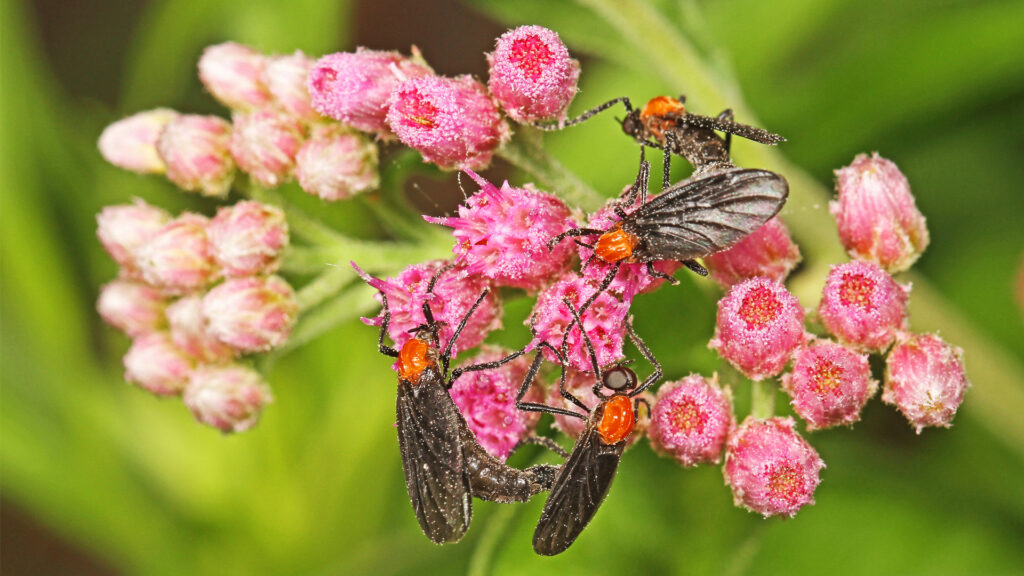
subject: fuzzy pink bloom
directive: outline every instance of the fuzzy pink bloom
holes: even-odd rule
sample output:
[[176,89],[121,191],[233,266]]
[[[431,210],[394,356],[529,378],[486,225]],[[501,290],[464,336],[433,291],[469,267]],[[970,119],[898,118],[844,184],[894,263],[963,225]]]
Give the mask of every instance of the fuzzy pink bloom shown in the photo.
[[753,278],[732,287],[726,296],[719,301],[715,334],[708,347],[717,350],[721,356],[751,379],[759,380],[777,375],[782,372],[794,350],[805,342],[804,312],[796,298],[781,284],[766,278]]
[[768,517],[778,515],[794,516],[803,506],[814,503],[813,494],[820,481],[820,470],[826,466],[813,447],[794,430],[795,422],[791,417],[760,420],[748,417],[728,439],[726,451],[726,461],[723,471],[726,483],[732,490],[735,504]]
[[103,157],[112,164],[124,169],[142,174],[163,173],[167,167],[155,148],[161,132],[178,113],[169,109],[159,108],[134,114],[107,126],[99,138],[98,147]]
[[265,57],[251,48],[237,43],[228,42],[207,47],[198,61],[199,78],[203,84],[217,100],[232,109],[243,110],[261,107],[270,102],[272,97],[263,81]]
[[239,168],[265,187],[275,187],[291,178],[296,155],[305,138],[304,128],[299,120],[293,117],[271,109],[264,109],[249,113],[234,115],[234,130],[230,144],[231,153]]
[[[428,300],[427,290],[431,279],[439,269],[450,263],[443,261],[430,261],[409,266],[396,277],[383,280],[371,277],[353,264],[360,276],[369,284],[386,295],[391,315],[389,335],[396,346],[400,347],[414,336],[408,332],[426,322],[423,313],[423,303]],[[440,276],[429,299],[431,311],[435,321],[444,323],[439,332],[441,349],[447,345],[457,327],[481,293],[489,286],[489,282],[481,276],[471,274],[464,268],[457,266]],[[501,327],[501,304],[496,292],[491,291],[469,319],[457,342],[452,346],[452,355],[479,345],[490,331]],[[363,322],[372,326],[381,326],[383,314],[374,318],[363,318]],[[383,303],[383,299],[378,292],[377,299]]]
[[554,196],[537,190],[529,185],[525,188],[512,188],[506,181],[500,189],[472,171],[467,173],[482,189],[459,207],[457,217],[424,217],[427,221],[454,228],[456,244],[453,249],[459,263],[466,265],[469,272],[490,278],[498,286],[510,286],[536,291],[566,270],[570,264],[571,244],[563,243],[550,252],[546,245],[548,240],[574,226],[570,211],[561,200]]
[[893,278],[876,264],[859,261],[852,261],[844,264],[833,266],[826,281],[818,311],[819,317],[826,329],[844,343],[863,351],[883,351],[890,345],[898,331],[906,326],[906,308],[910,287],[897,284]]
[[719,387],[716,374],[709,379],[695,373],[681,380],[667,383],[660,387],[652,410],[651,425],[648,431],[652,446],[658,452],[672,456],[683,466],[689,467],[704,463],[718,463],[727,437],[735,426],[730,391]]
[[858,155],[850,166],[835,171],[837,186],[838,198],[830,203],[830,211],[836,219],[841,240],[852,258],[878,263],[890,273],[904,271],[916,261],[927,246],[930,240],[925,218],[918,209],[906,178],[894,163],[874,153],[869,157],[865,154]]
[[97,235],[104,248],[119,265],[131,276],[136,271],[135,264],[138,249],[160,231],[171,219],[170,214],[137,198],[129,205],[105,206],[97,216]]
[[263,72],[262,81],[279,105],[289,114],[300,120],[307,122],[318,119],[320,115],[313,109],[307,86],[308,75],[314,61],[299,50],[290,55],[274,56],[266,58],[266,64]]
[[229,150],[232,128],[231,124],[217,116],[178,115],[164,129],[157,142],[157,149],[167,167],[166,174],[169,180],[184,190],[197,191],[206,196],[223,197],[229,192],[234,177],[235,165]]
[[509,127],[481,83],[468,75],[455,78],[428,76],[407,80],[396,86],[391,98],[387,118],[388,124],[402,143],[420,152],[426,162],[434,163],[443,169],[475,170],[484,168],[489,164],[494,151],[509,138]]
[[860,419],[860,413],[867,401],[877,391],[877,382],[872,379],[867,355],[860,354],[835,342],[820,340],[796,350],[792,372],[782,376],[782,386],[792,398],[791,404],[798,415],[808,423],[807,430],[813,430],[842,425],[851,425]]
[[193,368],[193,359],[173,345],[169,335],[165,332],[153,332],[136,338],[123,359],[126,380],[133,382],[151,393],[162,396],[179,394],[185,386]]
[[[520,357],[496,369],[468,372],[461,375],[454,383],[450,391],[451,396],[481,445],[493,456],[504,461],[518,443],[532,431],[539,419],[539,414],[516,410],[516,395],[529,369],[530,361],[526,356]],[[466,361],[462,366],[496,361],[510,354],[509,350],[485,347],[481,353]]]
[[105,322],[133,337],[156,331],[166,324],[164,313],[167,302],[160,290],[143,283],[119,279],[102,287],[97,303],[97,310]]
[[580,71],[579,63],[570,57],[568,50],[555,32],[540,26],[522,26],[507,32],[497,39],[495,51],[487,56],[490,67],[488,86],[495,98],[510,117],[518,122],[524,123],[555,118],[564,119],[569,104],[577,92],[577,83]]
[[377,146],[365,137],[340,125],[313,126],[310,138],[302,145],[296,157],[295,174],[301,187],[307,192],[328,201],[342,200],[379,187],[378,152]]
[[361,131],[387,135],[391,134],[386,121],[391,92],[398,83],[407,79],[433,74],[432,70],[423,61],[414,47],[412,59],[395,52],[370,50],[359,47],[356,52],[346,52],[327,55],[317,60],[309,74],[308,87],[314,108],[321,114],[336,119]]
[[[567,327],[574,318],[562,299],[567,299],[577,309],[597,291],[596,283],[573,273],[566,273],[559,281],[544,289],[539,295],[531,316],[534,320],[535,335],[530,347],[546,341],[559,350]],[[582,315],[584,328],[594,347],[598,363],[602,367],[623,359],[622,348],[629,305],[603,291]],[[575,323],[567,339],[567,365],[582,371],[593,371],[592,363],[579,327]],[[545,356],[552,362],[558,361],[549,350],[544,349]]]
[[208,363],[216,362],[233,357],[234,351],[231,347],[220,341],[210,333],[206,320],[202,313],[202,297],[196,293],[182,297],[166,308],[166,317],[170,327],[170,334],[172,341],[176,347],[198,361]]
[[288,224],[282,209],[255,201],[244,201],[233,205],[220,208],[208,226],[207,231],[215,259],[227,276],[241,276],[275,272],[280,264],[281,253],[289,244]]
[[283,345],[290,335],[298,314],[298,307],[294,291],[286,281],[277,276],[264,277],[246,277],[229,279],[209,291],[202,299],[202,313],[206,320],[209,332],[222,342],[240,352],[264,352]]
[[948,344],[937,336],[932,334],[916,335],[901,335],[887,357],[885,383],[882,398],[884,402],[895,405],[916,429],[919,435],[925,426],[950,427],[965,392],[970,385],[964,366],[962,349]]
[[[592,372],[581,372],[571,368],[567,368],[566,377],[566,389],[591,410],[598,406],[601,401],[593,392],[593,386],[596,380]],[[548,388],[545,402],[549,405],[575,412],[586,418],[588,413],[583,412],[581,408],[561,395],[559,388],[559,380],[560,374],[556,373],[554,381]],[[571,437],[578,439],[586,427],[586,420],[557,414],[554,417],[554,427]],[[627,447],[633,446],[642,438],[648,430],[651,423],[650,415],[645,409],[641,407],[638,419],[632,431],[627,439]],[[648,402],[650,406],[654,406],[654,395],[649,392],[643,392],[638,396]],[[605,395],[609,392],[604,390]]]
[[787,229],[781,219],[776,216],[769,220],[754,232],[729,249],[709,255],[704,260],[713,279],[726,288],[753,277],[758,276],[766,277],[781,283],[802,259],[798,246],[793,242]]
[[191,213],[185,213],[163,226],[152,238],[137,250],[137,264],[146,282],[163,289],[168,293],[176,294],[202,288],[214,279],[217,270],[207,233],[208,219],[200,215]]
[[274,401],[271,391],[257,371],[238,363],[224,366],[202,366],[196,369],[184,391],[183,401],[198,421],[219,429],[223,432],[243,432],[253,427],[258,421],[264,406]]

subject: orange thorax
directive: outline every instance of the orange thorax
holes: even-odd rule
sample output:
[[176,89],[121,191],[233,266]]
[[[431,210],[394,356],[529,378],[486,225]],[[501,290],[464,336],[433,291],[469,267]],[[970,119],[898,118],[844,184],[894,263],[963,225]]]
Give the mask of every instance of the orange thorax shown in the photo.
[[402,346],[398,356],[398,371],[401,379],[409,382],[414,385],[417,384],[422,373],[433,361],[429,358],[430,346],[426,341],[419,339],[411,339]]
[[620,442],[632,432],[635,422],[635,416],[632,402],[629,397],[622,395],[615,395],[605,403],[603,415],[597,429],[604,443],[610,445]]
[[604,262],[613,263],[628,259],[632,256],[634,248],[639,244],[640,240],[638,237],[623,230],[620,224],[600,236],[595,246],[595,252]]
[[646,129],[657,139],[664,142],[664,131],[676,125],[676,119],[685,115],[685,106],[679,100],[666,96],[659,96],[649,101],[641,112],[640,119]]

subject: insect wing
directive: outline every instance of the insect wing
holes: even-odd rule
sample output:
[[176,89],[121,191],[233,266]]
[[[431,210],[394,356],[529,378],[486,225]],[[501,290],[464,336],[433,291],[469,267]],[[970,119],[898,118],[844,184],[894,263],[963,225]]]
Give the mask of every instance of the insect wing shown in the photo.
[[399,386],[396,405],[398,435],[408,493],[421,528],[430,540],[439,544],[458,541],[468,528],[472,514],[472,500],[459,431],[459,413],[434,370],[426,370],[415,387],[403,381]]
[[785,203],[788,195],[788,183],[780,175],[764,170],[745,169],[730,171],[673,186],[632,213],[623,223],[624,230],[640,237],[643,243],[633,255],[638,261],[665,260],[686,260],[700,257],[729,248],[754,231],[777,213]]
[[541,555],[556,555],[567,549],[575,540],[593,517],[609,490],[620,460],[625,445],[624,441],[611,445],[604,444],[594,425],[588,425],[556,479],[544,507],[534,534],[533,545],[535,552]]
[[687,114],[679,120],[687,125],[710,129],[731,134],[764,144],[773,145],[786,141],[784,137],[758,127],[738,123],[725,119],[693,114]]

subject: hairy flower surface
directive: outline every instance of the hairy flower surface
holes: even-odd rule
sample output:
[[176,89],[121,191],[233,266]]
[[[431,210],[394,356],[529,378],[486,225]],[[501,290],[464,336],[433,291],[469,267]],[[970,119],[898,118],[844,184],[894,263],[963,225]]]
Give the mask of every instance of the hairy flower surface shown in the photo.
[[237,364],[220,366],[201,366],[194,371],[184,391],[183,398],[185,404],[199,422],[212,426],[224,432],[243,432],[253,427],[257,422],[264,406],[273,401],[272,393],[260,374],[251,368]]
[[683,466],[695,466],[702,463],[719,463],[727,436],[735,426],[732,410],[731,395],[728,389],[719,388],[716,376],[706,378],[698,374],[692,374],[684,379],[663,384],[659,389],[652,409],[651,424],[648,435],[655,450],[673,457]]
[[726,462],[723,468],[726,483],[732,490],[735,504],[767,517],[779,515],[793,516],[804,506],[814,503],[813,494],[820,481],[819,472],[825,465],[813,447],[794,430],[795,423],[791,417],[760,420],[748,417],[728,439],[726,451]]
[[180,298],[168,306],[166,310],[166,319],[169,324],[171,340],[177,348],[200,362],[207,363],[213,363],[232,358],[235,352],[231,347],[217,339],[209,330],[206,319],[202,312],[202,296],[198,294],[191,294]]
[[377,146],[363,135],[352,131],[343,125],[331,125],[313,126],[309,139],[300,148],[296,157],[295,175],[301,187],[307,192],[328,201],[342,200],[379,187],[378,152]]
[[275,206],[253,201],[243,201],[233,205],[220,208],[207,227],[207,231],[215,260],[226,276],[242,276],[276,272],[280,264],[281,253],[289,244],[288,225],[283,211]]
[[930,239],[925,219],[917,207],[907,179],[893,162],[874,153],[869,157],[865,154],[859,154],[849,166],[835,171],[837,184],[838,198],[830,203],[830,210],[836,220],[841,240],[852,258],[875,262],[891,273],[904,271],[916,261],[927,246]]
[[278,276],[262,277],[257,276],[228,279],[208,292],[203,298],[202,309],[210,334],[239,352],[264,352],[280,346],[286,342],[297,317],[298,309],[294,291],[288,283]]
[[882,398],[884,402],[895,405],[915,428],[918,434],[927,426],[950,427],[966,390],[970,386],[964,366],[962,349],[949,344],[934,334],[914,335],[902,335],[887,356],[885,382]]
[[165,326],[166,322],[164,312],[167,305],[166,299],[160,290],[146,284],[129,280],[117,279],[102,287],[97,304],[97,310],[105,322],[133,337],[156,331]]
[[217,100],[232,109],[244,110],[261,107],[270,102],[272,97],[263,81],[265,59],[263,55],[247,46],[231,42],[208,46],[198,61],[199,78],[203,84]]
[[167,332],[153,332],[137,337],[123,359],[126,380],[133,382],[151,393],[162,396],[179,394],[185,386],[194,366],[194,360],[175,346]]
[[229,149],[233,126],[223,119],[215,116],[189,115],[181,114],[170,121],[161,133],[157,143],[157,150],[167,167],[166,175],[169,180],[184,190],[195,191],[207,196],[223,197],[229,192],[234,177],[235,165]]
[[536,291],[566,270],[570,263],[571,245],[563,243],[549,251],[546,244],[551,238],[574,226],[570,211],[561,200],[554,196],[529,187],[513,189],[506,181],[500,189],[472,171],[466,172],[482,189],[459,207],[457,217],[424,217],[427,221],[454,228],[456,243],[453,249],[460,264],[464,264],[469,272],[485,276],[500,286],[510,286]]
[[156,235],[171,219],[170,214],[137,198],[131,204],[108,206],[104,207],[97,216],[97,237],[104,248],[129,276],[136,276],[136,262],[138,249]]
[[840,425],[851,425],[860,419],[860,413],[867,401],[877,391],[877,382],[872,379],[867,355],[861,354],[837,343],[825,340],[819,340],[797,350],[795,354],[792,372],[782,376],[782,386],[792,398],[791,404],[796,413],[808,423],[808,431]]
[[146,282],[163,289],[168,293],[179,294],[202,288],[214,279],[217,270],[207,233],[208,219],[198,214],[184,213],[164,226],[148,241],[137,250],[137,264]]
[[819,317],[826,329],[844,343],[861,350],[870,351],[883,351],[891,344],[898,331],[905,327],[909,286],[901,286],[877,264],[859,261],[852,261],[844,264],[833,266],[826,280],[818,312]]
[[296,156],[305,138],[304,129],[301,123],[297,118],[272,109],[263,109],[251,113],[235,114],[234,119],[234,129],[230,144],[231,153],[239,168],[247,173],[264,187],[275,187],[291,178]]
[[340,121],[361,131],[389,135],[390,131],[386,120],[391,92],[398,83],[407,79],[433,74],[432,70],[417,58],[408,58],[397,52],[370,50],[360,47],[354,52],[344,52],[327,55],[317,60],[309,74],[308,87],[314,108],[321,114]]
[[98,147],[105,160],[118,167],[142,174],[163,173],[167,167],[155,148],[160,134],[169,122],[178,114],[174,110],[159,108],[134,114],[111,124],[105,128],[98,141]]
[[766,277],[781,283],[802,259],[798,246],[793,242],[787,229],[781,219],[775,216],[733,247],[707,256],[704,260],[713,279],[726,288],[753,277],[759,276]]
[[751,379],[758,380],[778,375],[785,367],[795,349],[805,341],[804,312],[795,296],[788,292],[783,285],[770,279],[757,277],[743,282],[732,287],[726,296],[719,301],[715,334],[708,347],[718,351],[721,356]]
[[396,86],[391,98],[387,118],[388,125],[402,143],[420,152],[425,161],[436,164],[443,169],[477,170],[487,167],[495,150],[509,138],[509,128],[482,83],[465,74],[456,78],[425,76],[404,81]]
[[512,119],[522,123],[555,118],[564,118],[567,109],[577,90],[577,83],[580,70],[579,63],[570,57],[568,50],[555,32],[540,26],[523,26],[507,32],[497,39],[494,52],[487,56],[490,68],[488,86],[491,93]]
[[307,86],[308,75],[314,61],[299,50],[292,54],[268,57],[263,71],[262,80],[277,103],[282,109],[295,118],[307,122],[318,119],[319,115],[313,108]]

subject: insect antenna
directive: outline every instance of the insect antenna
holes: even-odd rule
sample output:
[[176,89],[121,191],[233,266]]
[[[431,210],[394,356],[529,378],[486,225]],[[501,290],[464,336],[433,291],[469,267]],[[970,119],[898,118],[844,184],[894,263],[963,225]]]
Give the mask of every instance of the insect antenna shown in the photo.
[[555,131],[584,122],[599,113],[611,107],[620,102],[622,102],[627,114],[632,113],[633,109],[628,97],[619,97],[604,103],[570,120],[562,120],[552,124],[532,124],[533,127],[542,131]]
[[662,377],[663,371],[662,367],[646,344],[635,331],[632,322],[632,317],[626,324],[626,326],[629,336],[634,345],[644,357],[654,368],[654,372],[644,380],[642,384],[629,393],[629,397],[634,397],[643,392]]
[[[485,288],[466,314],[465,314],[456,328],[452,336],[448,341],[442,351],[440,357],[442,362],[443,372],[443,376],[447,378],[451,357],[451,350],[455,342],[462,331],[465,327],[469,319],[485,298],[489,294],[490,290]],[[507,358],[506,362],[512,360]],[[450,388],[451,382],[448,383]]]

